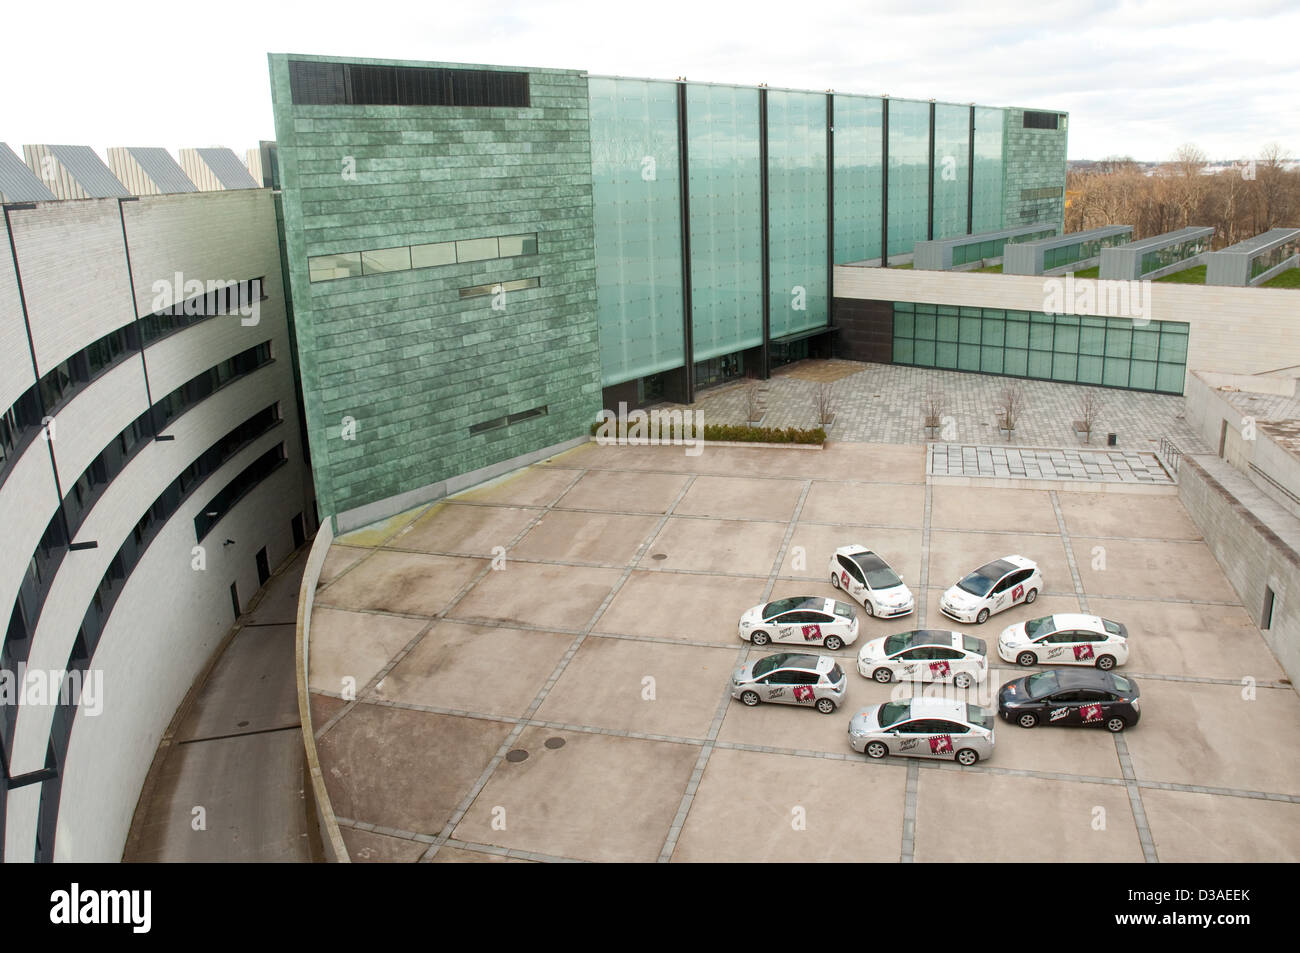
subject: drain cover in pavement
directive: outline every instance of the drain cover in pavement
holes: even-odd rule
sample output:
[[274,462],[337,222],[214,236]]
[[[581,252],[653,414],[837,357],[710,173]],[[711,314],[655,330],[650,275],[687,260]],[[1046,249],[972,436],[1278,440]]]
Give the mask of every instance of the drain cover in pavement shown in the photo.
[[544,742],[545,746],[550,749],[557,749],[563,747],[566,743],[564,738],[560,737],[551,737]]
[[655,560],[664,560],[668,558],[666,553],[654,553],[651,558]]
[[529,757],[529,755],[527,751],[523,749],[513,749],[507,753],[506,760],[512,762],[521,762]]

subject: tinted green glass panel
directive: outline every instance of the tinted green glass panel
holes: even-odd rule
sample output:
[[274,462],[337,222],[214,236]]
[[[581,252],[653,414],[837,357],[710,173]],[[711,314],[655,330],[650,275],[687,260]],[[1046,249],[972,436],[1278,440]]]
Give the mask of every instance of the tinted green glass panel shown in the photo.
[[770,335],[774,338],[828,324],[827,280],[827,97],[823,94],[770,90],[767,96],[770,298]]
[[1129,386],[1140,389],[1151,390],[1156,387],[1156,374],[1157,366],[1154,362],[1134,360],[1131,364],[1130,371],[1130,382]]
[[1003,110],[989,107],[975,107],[975,131],[973,181],[973,204],[972,211],[974,232],[989,231],[1002,227],[1003,167]]
[[1079,327],[1066,324],[1058,324],[1055,331],[1054,350],[1058,352],[1074,354],[1078,352],[1079,334]]
[[911,314],[901,313],[896,312],[894,316],[894,336],[913,337],[915,332],[915,316]]
[[1008,347],[1028,348],[1029,343],[1029,324],[1023,320],[1019,320],[1009,314],[1006,323],[1005,342]]
[[1160,335],[1159,330],[1134,328],[1133,335],[1132,355],[1134,359],[1153,361],[1157,359],[1159,351],[1159,341]]
[[1028,364],[1028,351],[1016,348],[1006,348],[1004,355],[1004,373],[1023,377],[1027,372]]
[[888,255],[911,254],[916,241],[926,239],[929,209],[929,104],[896,99],[888,101],[889,121],[888,230]]
[[834,252],[836,262],[850,262],[879,257],[881,252],[883,117],[882,101],[877,98],[834,95],[834,227],[835,231]]
[[1078,359],[1077,372],[1077,380],[1081,383],[1100,384],[1102,381],[1103,359],[1099,357],[1080,355]]
[[1170,333],[1162,324],[1159,359],[1163,362],[1175,362],[1182,363],[1186,360],[1187,340],[1185,336],[1175,333]]
[[982,324],[982,343],[987,346],[1003,346],[1004,340],[1005,322],[999,318],[990,318],[986,317]]
[[720,86],[687,86],[692,298],[695,362],[762,344],[760,163],[757,90]]
[[918,338],[924,338],[932,340],[936,338],[936,326],[937,320],[936,316],[929,314],[916,314],[915,335]]
[[969,176],[970,108],[946,104],[935,104],[935,132],[933,182],[934,194],[933,237],[937,239],[967,234],[967,208]]
[[1131,354],[1132,344],[1132,334],[1131,327],[1117,327],[1113,325],[1107,329],[1105,347],[1107,356],[1128,358]]
[[954,342],[958,340],[958,333],[959,319],[955,316],[942,315],[937,318],[937,339],[941,341],[947,341]]
[[982,322],[979,317],[964,316],[960,319],[959,334],[959,339],[962,343],[977,344],[981,342],[981,328]]
[[914,347],[914,363],[920,364],[926,366],[934,366],[936,357],[936,346],[934,342],[926,340],[916,340]]
[[1053,325],[1036,322],[1030,326],[1029,345],[1031,349],[1051,351],[1053,347]]
[[1162,363],[1158,365],[1156,390],[1172,393],[1182,393],[1185,379],[1185,365]]
[[893,359],[895,362],[907,364],[913,363],[913,340],[906,338],[895,337],[894,341],[893,352]]
[[[607,386],[679,366],[685,361],[682,327],[682,300],[680,173],[677,144],[677,84],[617,79],[593,78],[589,80],[598,314],[602,386]],[[516,250],[514,241],[502,239],[510,251]]]
[[1109,357],[1105,359],[1103,382],[1106,386],[1127,387],[1129,362],[1127,359],[1119,359]]
[[1053,354],[1052,371],[1053,380],[1071,382],[1076,379],[1077,367],[1077,356],[1073,353],[1057,353]]
[[1105,328],[1086,326],[1080,327],[1079,338],[1079,350],[1080,354],[1100,355],[1104,352],[1105,340]]
[[1049,352],[1044,352],[1031,350],[1029,354],[1028,377],[1049,378],[1051,375],[1053,355]]
[[938,343],[936,346],[936,355],[935,366],[951,369],[957,368],[957,344],[953,343]]
[[999,374],[1003,372],[1003,358],[1004,352],[1001,347],[981,347],[980,370],[987,373],[994,373]]

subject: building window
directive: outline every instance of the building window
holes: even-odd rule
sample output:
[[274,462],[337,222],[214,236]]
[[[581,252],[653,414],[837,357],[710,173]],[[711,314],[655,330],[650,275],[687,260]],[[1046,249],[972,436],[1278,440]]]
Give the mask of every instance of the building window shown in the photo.
[[504,427],[533,418],[548,415],[548,405],[544,405],[508,415],[501,416],[469,426],[469,434],[473,435]]
[[358,276],[363,273],[360,252],[354,252],[315,256],[308,259],[310,282],[326,281]]
[[519,279],[491,284],[474,286],[460,289],[459,294],[461,299],[490,295],[500,293],[532,289],[540,287],[540,278]]
[[366,251],[361,254],[363,274],[373,274],[409,270],[411,266],[411,258],[409,245],[391,248]]
[[357,64],[292,60],[288,63],[292,103],[296,105],[357,106],[371,105],[412,106],[526,107],[530,105],[529,73],[515,71]]
[[1057,130],[1060,117],[1060,114],[1051,112],[1031,111],[1026,110],[1023,115],[1023,128],[1044,129]]
[[456,263],[456,242],[445,242],[444,243],[428,244],[412,246],[411,251],[412,267],[416,269],[431,267]]

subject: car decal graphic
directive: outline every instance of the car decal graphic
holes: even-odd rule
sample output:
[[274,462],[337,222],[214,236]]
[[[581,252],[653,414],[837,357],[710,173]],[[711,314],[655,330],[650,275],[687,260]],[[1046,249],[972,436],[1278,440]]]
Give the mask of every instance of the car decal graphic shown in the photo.
[[822,638],[821,626],[818,624],[811,624],[802,626],[802,632],[804,639],[810,641]]
[[950,753],[953,749],[951,737],[947,735],[932,737],[929,740],[932,753]]
[[1053,646],[1048,650],[1047,657],[1050,658],[1054,658],[1060,655],[1064,650],[1062,646]]
[[1054,710],[1050,713],[1049,720],[1054,721],[1067,717],[1069,713],[1069,707],[1063,707]]
[[775,687],[770,689],[769,696],[771,698],[783,697],[785,694],[785,687]]
[[1099,704],[1084,705],[1080,709],[1080,714],[1084,722],[1092,722],[1101,720],[1102,714],[1102,706]]
[[794,687],[793,692],[794,699],[797,701],[804,701],[811,700],[814,694],[814,690],[812,686],[801,685]]
[[850,579],[849,575],[846,571],[842,571],[841,576],[842,585],[846,588],[850,586]]
[[951,677],[951,669],[948,661],[930,662],[930,674],[933,679],[941,679]]
[[899,746],[899,751],[904,751],[913,749],[917,746],[919,739],[913,738],[908,738],[903,740]]
[[1074,656],[1076,660],[1086,660],[1094,658],[1094,650],[1092,644],[1083,644],[1074,646]]
[[1024,594],[1024,589],[1023,585],[1017,585],[1012,592],[1012,597],[1013,601],[1021,599]]

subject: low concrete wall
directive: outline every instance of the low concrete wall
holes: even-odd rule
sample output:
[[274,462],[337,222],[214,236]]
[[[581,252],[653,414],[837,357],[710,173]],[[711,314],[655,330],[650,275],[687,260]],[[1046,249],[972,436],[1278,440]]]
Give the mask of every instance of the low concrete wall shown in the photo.
[[[1295,543],[1300,534],[1300,523],[1283,512],[1245,476],[1216,458],[1183,457],[1179,469],[1179,498],[1200,530],[1219,564],[1257,626],[1261,625],[1266,586],[1274,591],[1274,603],[1270,627],[1261,633],[1294,685],[1300,680],[1300,556]],[[1276,526],[1291,539],[1285,539],[1272,526]]]
[[304,569],[298,603],[296,639],[296,664],[298,700],[307,771],[310,782],[309,796],[314,805],[317,821],[320,828],[322,847],[327,861],[348,863],[350,858],[341,834],[323,777],[315,744],[309,692],[310,624],[315,592],[323,565],[334,538],[332,529],[333,521],[327,517],[323,520],[315,538]]

